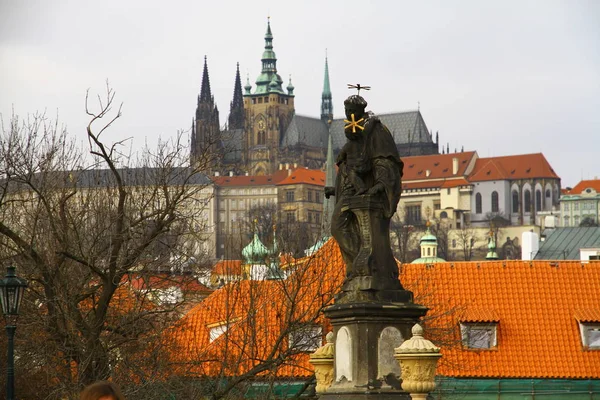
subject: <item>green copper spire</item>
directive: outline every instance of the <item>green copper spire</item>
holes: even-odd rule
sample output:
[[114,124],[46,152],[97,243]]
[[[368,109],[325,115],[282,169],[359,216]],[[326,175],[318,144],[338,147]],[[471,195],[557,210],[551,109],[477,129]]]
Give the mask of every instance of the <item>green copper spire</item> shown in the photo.
[[[335,160],[333,154],[333,141],[330,127],[331,123],[331,119],[328,123],[329,125],[329,130],[327,154],[326,161],[326,176],[325,187],[334,187],[336,178]],[[333,197],[327,198],[323,195],[323,219],[322,217],[323,224],[322,228],[324,236],[330,237],[331,233],[331,219],[335,205],[335,200]]]
[[267,31],[264,38],[265,40],[265,46],[261,61],[262,63],[262,71],[256,81],[256,89],[255,94],[266,94],[271,92],[284,93],[282,87],[283,82],[281,78],[277,73],[276,63],[277,59],[274,51],[273,50],[273,37],[270,25],[270,18],[267,25]]
[[327,123],[333,119],[333,107],[332,96],[330,88],[328,62],[327,55],[325,61],[325,66],[324,83],[322,95],[321,114],[321,120]]

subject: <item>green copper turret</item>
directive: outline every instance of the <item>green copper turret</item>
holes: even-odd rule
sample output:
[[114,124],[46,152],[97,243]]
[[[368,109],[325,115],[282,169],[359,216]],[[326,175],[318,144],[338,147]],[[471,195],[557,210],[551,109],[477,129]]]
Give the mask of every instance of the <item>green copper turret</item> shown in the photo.
[[267,26],[267,31],[265,35],[265,46],[261,61],[262,63],[262,71],[256,81],[256,87],[255,94],[265,94],[274,92],[283,94],[282,84],[283,82],[281,78],[277,73],[276,63],[277,59],[274,51],[273,50],[273,37],[270,25],[270,19]]

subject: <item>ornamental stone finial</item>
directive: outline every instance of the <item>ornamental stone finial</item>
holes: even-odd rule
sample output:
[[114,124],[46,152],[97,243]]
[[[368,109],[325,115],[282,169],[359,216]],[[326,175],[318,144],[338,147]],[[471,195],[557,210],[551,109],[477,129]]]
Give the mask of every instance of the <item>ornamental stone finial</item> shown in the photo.
[[415,324],[412,328],[413,337],[405,341],[402,345],[395,349],[394,357],[399,361],[402,373],[402,389],[410,393],[412,399],[426,399],[428,394],[435,388],[435,373],[438,360],[441,356],[439,347],[435,346],[432,342],[423,337],[423,329],[419,324]]
[[334,345],[334,336],[333,332],[329,332],[326,336],[326,344],[315,351],[309,358],[309,362],[314,366],[316,381],[317,381],[316,390],[317,393],[324,393],[331,385],[333,381]]

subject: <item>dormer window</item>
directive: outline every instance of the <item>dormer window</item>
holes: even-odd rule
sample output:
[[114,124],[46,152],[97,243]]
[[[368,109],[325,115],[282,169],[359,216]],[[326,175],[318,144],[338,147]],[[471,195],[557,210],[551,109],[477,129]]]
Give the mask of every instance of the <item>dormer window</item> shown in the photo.
[[600,322],[592,323],[583,323],[579,322],[580,327],[582,343],[583,347],[588,350],[600,350]]
[[462,342],[464,347],[470,349],[477,349],[482,350],[489,349],[493,349],[497,347],[497,322],[464,322],[460,324]]

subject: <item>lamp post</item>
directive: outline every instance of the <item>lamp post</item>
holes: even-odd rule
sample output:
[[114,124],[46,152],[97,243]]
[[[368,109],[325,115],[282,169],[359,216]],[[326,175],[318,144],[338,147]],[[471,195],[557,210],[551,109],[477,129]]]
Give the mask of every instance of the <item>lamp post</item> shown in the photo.
[[22,300],[24,291],[27,286],[27,281],[16,276],[14,266],[8,266],[5,278],[0,280],[0,301],[2,309],[6,322],[6,328],[8,339],[7,362],[7,387],[6,392],[7,396],[7,400],[14,400],[14,336],[16,329],[16,324],[18,317],[20,305]]

